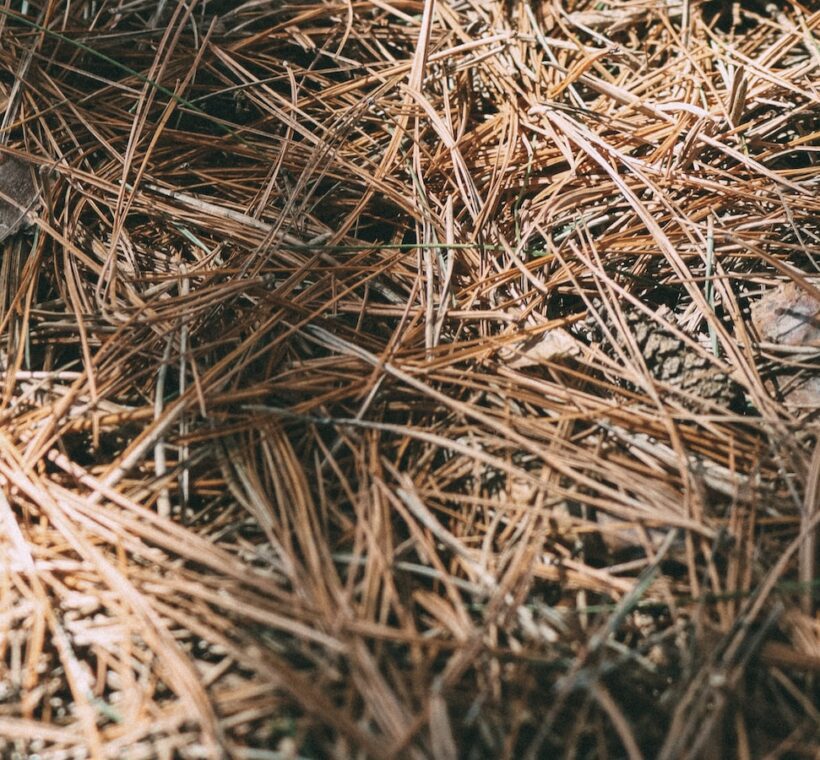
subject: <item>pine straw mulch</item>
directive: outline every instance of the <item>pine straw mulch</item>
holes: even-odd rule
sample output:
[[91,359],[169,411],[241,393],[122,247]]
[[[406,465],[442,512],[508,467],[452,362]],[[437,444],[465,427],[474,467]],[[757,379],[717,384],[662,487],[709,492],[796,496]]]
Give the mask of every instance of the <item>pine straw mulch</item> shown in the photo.
[[[818,177],[820,13],[799,2],[402,0],[327,2],[36,2],[0,8],[0,99],[5,166],[31,165],[38,198],[7,198],[31,223],[2,242],[2,422],[0,454],[0,753],[6,758],[538,758],[816,757],[820,624],[814,613],[819,483],[817,340],[766,339],[752,307],[790,291],[817,306],[820,259]],[[786,310],[768,301],[769,328]]]

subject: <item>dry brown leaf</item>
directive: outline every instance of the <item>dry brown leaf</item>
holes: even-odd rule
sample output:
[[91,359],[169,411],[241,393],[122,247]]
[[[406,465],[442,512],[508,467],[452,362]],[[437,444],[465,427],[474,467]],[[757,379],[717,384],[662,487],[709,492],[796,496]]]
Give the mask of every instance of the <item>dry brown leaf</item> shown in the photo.
[[24,224],[27,212],[33,207],[37,199],[38,192],[32,176],[33,172],[30,164],[12,156],[0,156],[0,242],[13,234]]
[[578,352],[578,343],[567,331],[561,328],[557,328],[545,332],[516,344],[500,352],[500,357],[509,368],[518,369],[533,366],[543,362],[569,357]]
[[794,282],[786,282],[765,296],[752,306],[752,321],[760,336],[765,341],[792,346],[810,345],[820,342],[820,303],[817,299]]
[[820,376],[815,375],[808,378],[791,389],[788,393],[784,394],[784,400],[790,407],[811,408],[815,408],[820,407]]

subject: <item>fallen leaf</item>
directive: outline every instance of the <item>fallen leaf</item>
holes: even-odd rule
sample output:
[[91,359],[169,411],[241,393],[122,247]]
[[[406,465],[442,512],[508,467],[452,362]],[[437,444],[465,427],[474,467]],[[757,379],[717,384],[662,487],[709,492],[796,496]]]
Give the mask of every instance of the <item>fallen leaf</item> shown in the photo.
[[26,223],[26,215],[35,205],[38,197],[38,193],[33,176],[33,169],[30,164],[10,155],[0,155],[0,242],[15,233],[20,227]]
[[790,389],[785,395],[784,400],[791,407],[815,409],[820,408],[820,376],[814,375],[807,378]]
[[820,341],[820,301],[792,281],[781,285],[752,305],[752,322],[762,340],[778,344],[792,346],[812,345]]
[[[752,322],[762,340],[785,346],[820,346],[820,301],[792,281],[781,285],[765,296],[752,306]],[[787,383],[788,390],[784,391],[784,400],[788,406],[799,408],[820,408],[820,376],[812,373],[797,382]]]
[[567,331],[561,328],[556,328],[519,342],[501,351],[499,355],[508,367],[516,369],[532,366],[548,361],[571,356],[578,352],[578,343]]

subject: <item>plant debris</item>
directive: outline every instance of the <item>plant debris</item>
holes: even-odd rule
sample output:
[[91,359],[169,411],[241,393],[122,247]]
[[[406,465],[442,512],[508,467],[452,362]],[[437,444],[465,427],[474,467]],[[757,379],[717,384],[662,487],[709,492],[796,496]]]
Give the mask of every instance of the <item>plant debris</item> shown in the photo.
[[[0,756],[11,758],[593,758],[816,757],[820,639],[816,541],[820,512],[816,282],[820,273],[819,12],[806,2],[567,1],[190,2],[30,1],[0,8],[1,210],[0,303]],[[32,167],[53,167],[40,184]]]
[[27,163],[8,155],[1,155],[0,160],[0,242],[14,233],[25,224],[27,213],[33,208],[39,193],[32,178],[32,169]]
[[761,339],[786,346],[815,346],[820,350],[820,298],[813,293],[809,293],[797,283],[790,281],[780,285],[764,297],[752,304],[752,322]]

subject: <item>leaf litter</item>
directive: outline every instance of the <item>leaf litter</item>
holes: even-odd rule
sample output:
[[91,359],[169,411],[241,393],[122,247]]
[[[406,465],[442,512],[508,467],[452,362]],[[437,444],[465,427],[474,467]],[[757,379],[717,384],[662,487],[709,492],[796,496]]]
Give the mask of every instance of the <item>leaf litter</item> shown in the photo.
[[[522,757],[815,757],[820,656],[816,562],[820,470],[817,386],[818,164],[818,11],[798,2],[575,2],[167,3],[79,2],[0,8],[2,137],[0,299],[3,392],[0,433],[0,755],[23,758]],[[54,166],[39,192],[34,166]]]

